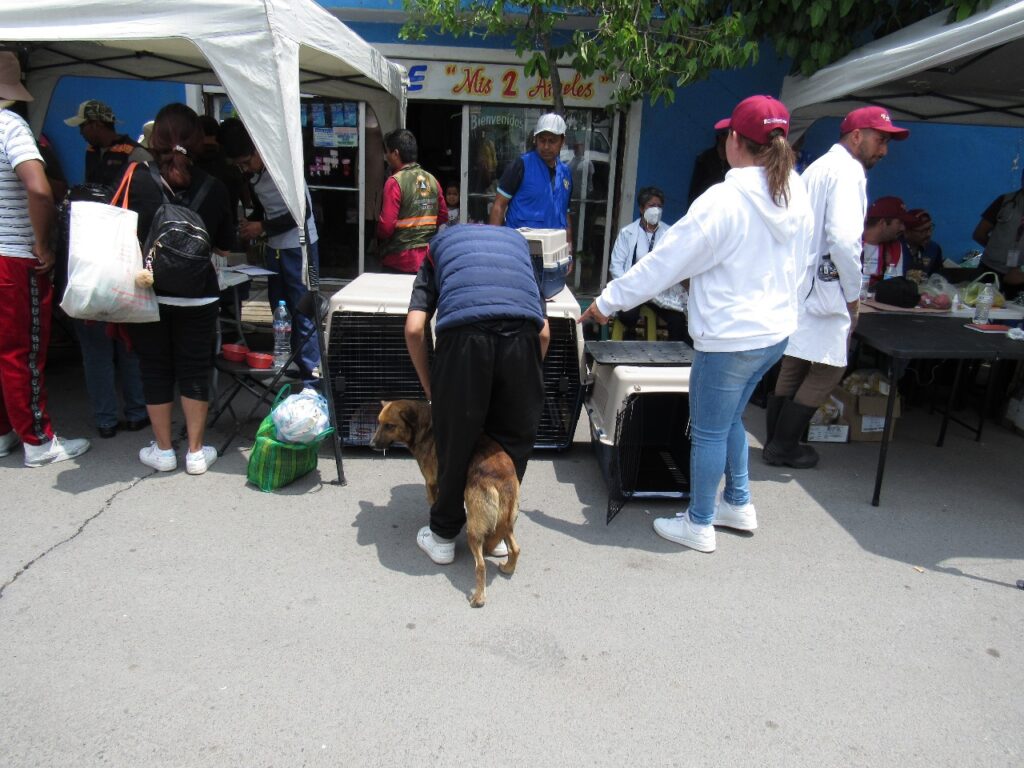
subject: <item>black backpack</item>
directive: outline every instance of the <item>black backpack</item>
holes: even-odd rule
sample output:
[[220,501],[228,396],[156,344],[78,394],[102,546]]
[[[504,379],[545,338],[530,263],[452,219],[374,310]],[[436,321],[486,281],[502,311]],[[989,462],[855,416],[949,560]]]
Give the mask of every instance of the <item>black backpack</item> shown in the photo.
[[197,212],[212,186],[212,179],[208,175],[192,200],[186,207],[169,194],[169,189],[154,164],[150,164],[149,169],[165,199],[155,212],[143,250],[145,267],[153,273],[154,287],[159,293],[185,298],[203,297],[211,267],[212,246],[205,224]]

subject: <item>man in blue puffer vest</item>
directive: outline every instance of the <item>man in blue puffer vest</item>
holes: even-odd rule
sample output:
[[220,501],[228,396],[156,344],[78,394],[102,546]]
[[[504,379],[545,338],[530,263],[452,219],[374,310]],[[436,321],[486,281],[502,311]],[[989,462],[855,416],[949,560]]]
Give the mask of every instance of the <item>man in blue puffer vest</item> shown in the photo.
[[[448,228],[431,240],[429,253],[416,276],[405,328],[406,343],[417,374],[430,402],[438,464],[438,496],[430,511],[430,523],[418,532],[417,543],[436,564],[448,564],[454,559],[454,540],[466,522],[463,500],[468,465],[478,437],[484,432],[502,446],[512,459],[521,483],[536,436],[544,398],[542,364],[550,338],[545,307],[526,241],[518,232],[504,227],[477,225]],[[426,329],[436,311],[436,343],[431,364]]]
[[572,174],[570,168],[559,159],[566,131],[566,123],[562,117],[552,112],[540,116],[534,132],[535,148],[510,163],[501,176],[489,219],[490,224],[518,228],[523,227],[565,229],[571,253],[573,245],[572,228],[569,205],[572,194]]

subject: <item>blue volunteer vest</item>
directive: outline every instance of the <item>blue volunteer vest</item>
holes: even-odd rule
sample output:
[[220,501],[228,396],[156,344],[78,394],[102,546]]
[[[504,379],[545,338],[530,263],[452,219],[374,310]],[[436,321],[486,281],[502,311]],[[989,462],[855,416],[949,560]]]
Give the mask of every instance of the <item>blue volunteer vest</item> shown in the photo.
[[447,228],[430,242],[430,257],[433,262],[439,298],[436,313],[436,331],[487,320],[502,319],[520,319],[533,321],[539,329],[544,325],[539,289],[527,242],[519,233],[509,228],[485,225],[474,225]]
[[524,166],[524,174],[522,182],[510,201],[506,214],[506,226],[514,228],[525,227],[567,229],[567,214],[571,191],[571,172],[568,166],[560,160],[556,161],[554,185],[551,181],[550,169],[534,150],[521,156]]

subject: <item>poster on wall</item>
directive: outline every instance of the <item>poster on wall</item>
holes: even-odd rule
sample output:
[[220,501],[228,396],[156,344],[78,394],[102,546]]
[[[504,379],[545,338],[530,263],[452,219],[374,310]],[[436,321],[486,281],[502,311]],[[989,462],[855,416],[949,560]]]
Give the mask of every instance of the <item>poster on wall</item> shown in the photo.
[[306,153],[307,182],[318,187],[352,188],[355,182],[355,168],[358,157],[359,131],[358,126],[358,102],[331,102],[319,101],[308,104],[309,124],[304,123],[303,130]]

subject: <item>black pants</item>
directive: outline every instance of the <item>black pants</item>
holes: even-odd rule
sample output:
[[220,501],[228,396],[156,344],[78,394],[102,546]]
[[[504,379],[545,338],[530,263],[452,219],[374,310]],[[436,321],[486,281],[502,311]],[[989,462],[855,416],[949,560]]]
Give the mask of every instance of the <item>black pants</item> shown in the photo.
[[455,328],[439,333],[431,370],[432,416],[438,463],[438,497],[430,512],[430,529],[439,537],[454,538],[465,524],[464,491],[468,466],[477,439],[484,432],[501,445],[511,458],[521,482],[536,438],[544,397],[542,365],[538,330],[533,323],[517,321],[494,321],[490,323]]
[[199,401],[209,401],[209,379],[213,364],[214,347],[219,306],[215,303],[197,306],[179,306],[160,304],[160,322],[126,325],[134,350],[138,355],[146,405],[157,405],[173,402],[175,382],[181,395]]

